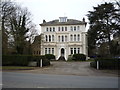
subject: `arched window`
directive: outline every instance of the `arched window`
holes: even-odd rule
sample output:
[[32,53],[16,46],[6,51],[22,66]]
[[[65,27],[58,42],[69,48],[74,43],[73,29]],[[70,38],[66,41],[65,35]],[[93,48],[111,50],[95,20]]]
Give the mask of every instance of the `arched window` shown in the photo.
[[50,31],[51,33],[52,29],[50,26]]
[[48,40],[48,38],[46,34],[46,43]]
[[78,33],[78,41],[80,41],[80,35]]
[[58,31],[60,31],[60,27],[58,27]]
[[78,25],[77,28],[78,32],[80,29],[80,27]]
[[64,42],[64,36],[62,36],[62,42]]
[[55,32],[55,27],[53,27],[53,32]]
[[62,27],[62,31],[64,31],[64,27]]
[[76,41],[76,35],[74,35],[74,41]]
[[60,36],[58,36],[58,40],[60,43]]
[[65,40],[67,43],[67,36],[65,36]]
[[49,34],[49,42],[51,42],[51,36]]
[[72,42],[73,40],[73,35],[70,35],[70,38]]
[[76,26],[74,26],[74,31],[76,31]]
[[67,31],[67,27],[65,27],[65,31]]
[[71,25],[71,31],[73,31],[73,27]]
[[48,26],[46,29],[47,33],[48,31]]
[[52,40],[54,43],[54,35],[52,35]]

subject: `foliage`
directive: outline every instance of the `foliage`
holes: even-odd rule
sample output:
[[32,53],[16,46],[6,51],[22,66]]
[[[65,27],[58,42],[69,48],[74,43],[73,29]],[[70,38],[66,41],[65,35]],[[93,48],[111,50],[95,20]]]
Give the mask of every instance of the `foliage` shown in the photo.
[[51,54],[45,54],[46,59],[51,60],[55,60],[55,55]]
[[[97,6],[99,7],[94,7],[94,9],[93,7],[94,11],[89,11],[88,18],[90,22],[90,29],[88,31],[88,46],[89,54],[92,53],[94,53],[95,55],[94,51],[92,52],[92,50],[98,48],[101,44],[102,43],[104,42],[108,44],[109,48],[108,54],[111,54],[112,52],[112,48],[113,48],[111,44],[112,39],[111,37],[112,35],[120,30],[119,28],[120,26],[117,20],[118,20],[119,15],[118,13],[120,10],[115,8],[114,4],[112,3],[106,3],[106,2],[103,4]],[[95,52],[97,52],[96,50]]]
[[97,66],[97,61],[99,61],[99,65],[100,69],[120,69],[119,64],[120,66],[120,61],[119,63],[120,59],[112,58],[96,58],[95,61],[90,63],[90,66],[96,68]]
[[86,55],[82,54],[73,54],[73,55],[72,59],[76,61],[85,61],[86,59]]

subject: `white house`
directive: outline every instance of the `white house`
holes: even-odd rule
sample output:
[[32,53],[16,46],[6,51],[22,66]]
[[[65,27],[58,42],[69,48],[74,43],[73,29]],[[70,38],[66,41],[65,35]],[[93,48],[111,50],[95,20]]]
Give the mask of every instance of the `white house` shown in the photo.
[[86,24],[85,20],[81,21],[73,19],[67,19],[67,17],[59,17],[59,19],[53,20],[48,22],[47,23],[44,19],[42,24],[40,24],[41,28],[41,33],[43,37],[42,39],[41,46],[41,55],[50,54],[54,54],[56,56],[56,60],[57,60],[61,57],[64,57],[66,61],[68,57],[68,55],[80,53],[87,55],[88,55],[87,38],[86,39],[87,35],[86,30],[85,31]]

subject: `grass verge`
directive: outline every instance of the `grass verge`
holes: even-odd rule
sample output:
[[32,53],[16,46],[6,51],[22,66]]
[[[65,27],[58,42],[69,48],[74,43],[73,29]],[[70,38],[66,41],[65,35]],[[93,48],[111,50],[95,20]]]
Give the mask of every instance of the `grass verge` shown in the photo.
[[36,67],[30,67],[18,66],[2,66],[2,70],[32,70]]

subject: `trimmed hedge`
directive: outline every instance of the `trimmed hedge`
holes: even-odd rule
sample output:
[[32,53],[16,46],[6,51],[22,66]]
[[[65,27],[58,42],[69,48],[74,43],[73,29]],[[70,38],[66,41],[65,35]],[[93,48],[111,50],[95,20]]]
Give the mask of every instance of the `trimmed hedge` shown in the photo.
[[51,54],[45,54],[45,58],[49,60],[55,60],[55,55]]
[[86,59],[86,55],[82,54],[73,54],[72,60],[79,61],[85,61]]
[[110,58],[96,58],[95,61],[90,63],[90,66],[96,68],[97,66],[97,61],[99,61],[99,65],[100,69],[120,69],[119,64],[120,66],[120,59]]
[[20,55],[5,55],[7,56],[2,56],[2,65],[5,66],[28,66],[29,62],[32,61],[36,61],[37,62],[37,66],[40,66],[40,61],[42,58],[43,62],[43,66],[47,66],[50,65],[50,61],[46,59],[46,57],[44,55],[40,56],[34,56]]

